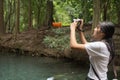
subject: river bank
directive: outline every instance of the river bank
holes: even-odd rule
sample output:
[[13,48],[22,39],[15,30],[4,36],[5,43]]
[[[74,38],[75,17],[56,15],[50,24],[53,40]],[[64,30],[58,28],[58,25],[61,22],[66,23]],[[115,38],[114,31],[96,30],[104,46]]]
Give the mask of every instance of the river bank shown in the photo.
[[0,51],[5,52],[3,51],[8,52],[15,52],[17,54],[27,55],[36,56],[46,55],[46,56],[48,55],[46,51],[45,53],[45,49],[46,49],[43,43],[42,44],[43,39],[45,36],[46,33],[47,35],[48,30],[32,30],[28,31],[25,31],[18,34],[17,35],[15,39],[14,35],[9,33],[10,34],[5,34],[0,37]]
[[49,48],[46,46],[45,45],[43,42],[43,38],[44,40],[45,36],[50,35],[56,35],[54,34],[49,30],[45,29],[41,29],[43,30],[35,30],[25,31],[18,34],[17,35],[15,39],[14,35],[9,33],[10,34],[5,34],[0,36],[0,51],[5,52],[3,51],[10,52],[14,52],[18,54],[26,55],[37,56],[43,56],[41,55],[50,56],[59,57],[63,57],[64,55],[60,53],[64,53],[59,51],[58,50]]
[[[71,51],[70,47],[65,47],[63,50],[60,46],[60,45],[65,46],[63,45],[67,44],[67,46],[69,46],[69,29],[67,28],[61,28],[58,30],[59,29],[55,29],[53,30],[57,32],[57,33],[55,33],[51,30],[53,29],[43,29],[35,30],[35,29],[33,30],[25,31],[18,34],[17,34],[16,38],[13,34],[5,34],[1,36],[0,37],[0,52],[7,52],[5,53],[10,52],[15,53],[17,55],[22,55],[39,56],[45,56],[59,58],[68,58],[77,60],[81,60],[82,63],[82,61],[88,63],[88,56],[87,56],[84,54],[79,54],[83,52],[79,51],[80,50],[74,50],[72,49]],[[114,36],[117,45],[116,49],[117,47],[117,53],[119,53],[119,47],[120,47],[118,44],[119,44],[119,40],[120,38],[119,34],[117,34],[120,31],[117,31],[115,36],[115,38]],[[50,38],[48,38],[48,40],[49,44],[48,42],[47,44],[43,42],[46,37],[47,36],[51,36],[57,39],[56,41],[58,42],[59,41],[60,43],[56,43],[54,39],[50,42],[49,41]],[[119,59],[119,54],[118,55],[116,59],[116,63],[119,64],[120,64]],[[60,35],[65,36],[67,35],[67,38],[59,37],[62,36]],[[90,31],[86,33],[86,35],[90,34]],[[62,41],[62,39],[65,39],[66,42]],[[58,38],[63,38],[60,40],[56,38]],[[60,33],[59,35],[58,33],[58,31]],[[60,32],[64,32],[64,34],[62,33]],[[62,31],[59,31],[60,29]],[[89,36],[86,37],[89,38]],[[52,44],[53,44],[55,45],[51,45]],[[59,48],[61,49],[56,49]],[[117,30],[119,30],[118,28]],[[56,45],[57,44],[57,47]]]

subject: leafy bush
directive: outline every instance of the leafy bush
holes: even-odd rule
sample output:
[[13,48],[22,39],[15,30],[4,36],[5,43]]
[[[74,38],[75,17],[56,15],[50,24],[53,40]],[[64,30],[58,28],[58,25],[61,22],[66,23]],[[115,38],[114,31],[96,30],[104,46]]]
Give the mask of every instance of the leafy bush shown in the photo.
[[59,28],[57,29],[52,29],[52,31],[54,34],[54,36],[45,36],[44,41],[43,39],[43,43],[47,46],[45,47],[53,48],[59,50],[64,50],[64,49],[69,47],[69,43],[70,39],[69,38],[69,34],[67,34],[69,30],[68,28]]
[[[45,36],[45,37],[43,41],[43,42],[45,45],[47,47],[59,50],[61,50],[61,51],[65,49],[65,48],[69,48],[70,44],[69,46],[70,42],[70,38],[69,34],[70,32],[67,26],[66,28],[62,28],[54,29],[50,30],[52,31],[53,34],[54,32],[54,36],[49,36],[51,35]],[[86,35],[86,39],[88,39],[89,41],[90,37],[89,35],[88,35]],[[77,38],[77,41],[80,42],[79,38]],[[80,35],[76,34],[77,37]]]

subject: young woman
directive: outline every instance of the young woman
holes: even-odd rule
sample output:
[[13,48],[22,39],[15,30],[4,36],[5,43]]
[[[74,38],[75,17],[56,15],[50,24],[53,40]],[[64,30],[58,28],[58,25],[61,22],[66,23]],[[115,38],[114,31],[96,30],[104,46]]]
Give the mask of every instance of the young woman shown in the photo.
[[113,33],[114,35],[115,28],[113,23],[109,22],[102,22],[97,25],[94,29],[94,31],[92,36],[93,41],[91,42],[87,42],[83,33],[82,26],[83,28],[83,19],[81,19],[81,23],[79,29],[78,28],[79,32],[78,30],[80,37],[80,39],[82,43],[77,43],[75,34],[76,32],[77,22],[75,22],[71,23],[70,28],[71,32],[70,33],[70,44],[71,48],[76,48],[80,50],[84,51],[88,54],[90,63],[90,68],[87,76],[87,80],[108,80],[107,77],[108,65],[110,61],[111,57],[112,59],[114,55],[114,47],[112,39]]

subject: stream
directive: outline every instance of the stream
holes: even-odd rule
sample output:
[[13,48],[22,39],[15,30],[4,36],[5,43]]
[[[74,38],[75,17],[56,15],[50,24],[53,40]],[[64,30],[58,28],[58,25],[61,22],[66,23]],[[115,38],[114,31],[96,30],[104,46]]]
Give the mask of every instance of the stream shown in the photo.
[[[80,61],[76,61],[68,59],[62,59],[47,57],[37,57],[27,56],[15,55],[11,55],[8,53],[7,55],[2,53],[1,55],[0,53],[0,80],[85,80],[85,78],[86,78],[89,67],[85,67],[85,65],[80,63]],[[109,78],[110,78],[112,74],[111,73]]]
[[88,69],[79,63],[79,62],[71,60],[65,59],[61,59],[46,57],[40,57],[24,56],[8,55],[0,54],[0,80],[84,80],[87,74]]

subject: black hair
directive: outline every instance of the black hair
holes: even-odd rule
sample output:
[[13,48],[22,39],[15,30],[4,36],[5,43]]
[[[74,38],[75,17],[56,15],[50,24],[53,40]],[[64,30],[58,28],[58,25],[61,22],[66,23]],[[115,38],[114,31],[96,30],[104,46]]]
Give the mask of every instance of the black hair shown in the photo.
[[112,38],[113,34],[114,34],[115,28],[114,24],[111,22],[101,22],[99,23],[101,31],[104,33],[105,33],[105,35],[104,39],[111,38]]
[[103,38],[103,40],[105,43],[106,44],[111,56],[110,55],[111,61],[109,63],[111,62],[115,55],[115,51],[114,42],[112,38],[115,31],[115,25],[111,22],[100,22],[99,25],[101,30],[105,35]]

